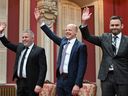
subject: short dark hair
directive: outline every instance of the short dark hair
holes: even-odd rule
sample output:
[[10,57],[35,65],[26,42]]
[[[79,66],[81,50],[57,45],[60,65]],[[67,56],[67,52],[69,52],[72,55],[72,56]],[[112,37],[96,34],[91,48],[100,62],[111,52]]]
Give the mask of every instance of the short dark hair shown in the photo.
[[111,15],[110,20],[114,20],[117,19],[121,21],[122,24],[122,17],[120,16],[112,16]]

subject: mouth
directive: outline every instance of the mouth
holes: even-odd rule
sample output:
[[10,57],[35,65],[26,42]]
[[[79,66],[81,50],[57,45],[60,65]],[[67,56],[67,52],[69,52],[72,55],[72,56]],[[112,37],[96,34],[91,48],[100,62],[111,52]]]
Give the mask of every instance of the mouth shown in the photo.
[[112,29],[112,32],[117,32],[119,30],[115,29]]

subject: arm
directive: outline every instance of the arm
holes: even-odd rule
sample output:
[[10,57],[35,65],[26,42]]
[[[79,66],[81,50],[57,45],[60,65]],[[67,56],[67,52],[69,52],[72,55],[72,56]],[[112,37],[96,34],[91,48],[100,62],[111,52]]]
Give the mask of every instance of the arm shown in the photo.
[[45,51],[46,50],[42,49],[41,50],[39,53],[39,58],[38,56],[39,60],[39,77],[34,91],[37,93],[39,93],[40,92],[45,80],[47,69],[47,65],[46,58]]
[[92,13],[89,13],[89,8],[85,8],[83,11],[82,18],[82,25],[79,26],[81,27],[79,27],[83,38],[89,42],[94,44],[100,46],[101,44],[100,38],[97,36],[90,35],[87,23],[88,19],[89,20]]
[[13,51],[16,52],[17,48],[17,45],[12,44],[10,41],[9,42],[5,36],[3,31],[5,30],[6,26],[6,24],[1,22],[0,23],[0,39],[3,45]]
[[73,95],[77,95],[79,91],[79,90],[81,87],[83,83],[84,73],[85,75],[87,64],[87,49],[86,45],[80,45],[79,51],[79,55],[78,60],[79,58],[78,62],[79,60],[78,65],[79,66],[78,69],[77,76],[74,87],[73,86],[72,93]]
[[57,43],[55,44],[60,45],[62,39],[55,34],[53,34],[55,33],[51,31],[49,27],[48,29],[48,27],[41,19],[41,12],[37,9],[39,8],[35,8],[35,13],[34,11],[35,18],[37,21],[41,26],[41,28],[46,35],[52,40],[55,42],[53,43]]
[[77,77],[76,81],[76,85],[80,86],[83,82],[84,75],[86,71],[87,61],[87,46],[83,44],[83,45],[80,46],[79,51],[79,55],[78,60],[79,58],[78,66],[79,64]]

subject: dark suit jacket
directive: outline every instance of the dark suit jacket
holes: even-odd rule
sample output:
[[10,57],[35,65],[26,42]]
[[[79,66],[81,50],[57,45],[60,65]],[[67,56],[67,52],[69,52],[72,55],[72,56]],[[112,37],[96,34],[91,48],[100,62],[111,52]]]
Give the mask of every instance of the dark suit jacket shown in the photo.
[[[85,44],[81,43],[77,40],[76,40],[73,46],[70,57],[68,69],[68,81],[66,85],[73,86],[75,84],[79,86],[80,87],[82,87],[82,85],[84,74],[86,70],[87,60],[87,49]],[[41,28],[49,38],[55,42],[58,46],[60,46],[59,52],[57,66],[57,68],[56,75],[58,79],[60,75],[59,69],[61,62],[61,58],[63,47],[63,46],[67,41],[68,40],[64,37],[65,38],[61,38],[57,36],[45,25],[41,27]],[[58,84],[57,85],[59,86],[59,83],[57,82]]]
[[[45,51],[44,49],[39,47],[35,45],[34,45],[30,53],[27,61],[26,70],[27,79],[29,84],[30,88],[34,88],[35,86],[36,85],[43,86],[44,81],[46,76],[47,67],[46,62],[46,58]],[[13,81],[16,77],[17,79],[17,77],[18,61],[21,54],[22,50],[24,50],[24,45],[21,43],[20,43],[17,45],[12,44],[10,41],[9,42],[5,36],[1,38],[0,39],[4,46],[13,51],[16,53],[16,58],[14,68],[13,77]]]
[[102,80],[105,80],[109,71],[109,67],[112,63],[114,66],[114,75],[117,82],[117,83],[122,84],[128,84],[128,37],[124,35],[122,35],[122,37],[119,48],[117,55],[114,55],[114,53],[112,49],[112,33],[105,33],[100,36],[93,36],[89,34],[88,26],[82,27],[81,25],[80,28],[83,38],[88,41],[100,47],[101,47],[102,51],[103,54],[100,68],[99,73],[99,74],[98,78]]

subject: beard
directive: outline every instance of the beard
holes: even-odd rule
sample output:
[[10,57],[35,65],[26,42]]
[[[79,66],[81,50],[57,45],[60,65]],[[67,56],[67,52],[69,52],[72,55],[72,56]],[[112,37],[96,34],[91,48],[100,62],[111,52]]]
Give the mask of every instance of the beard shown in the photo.
[[116,29],[111,29],[111,33],[115,34],[113,35],[118,35],[121,31],[122,30]]

